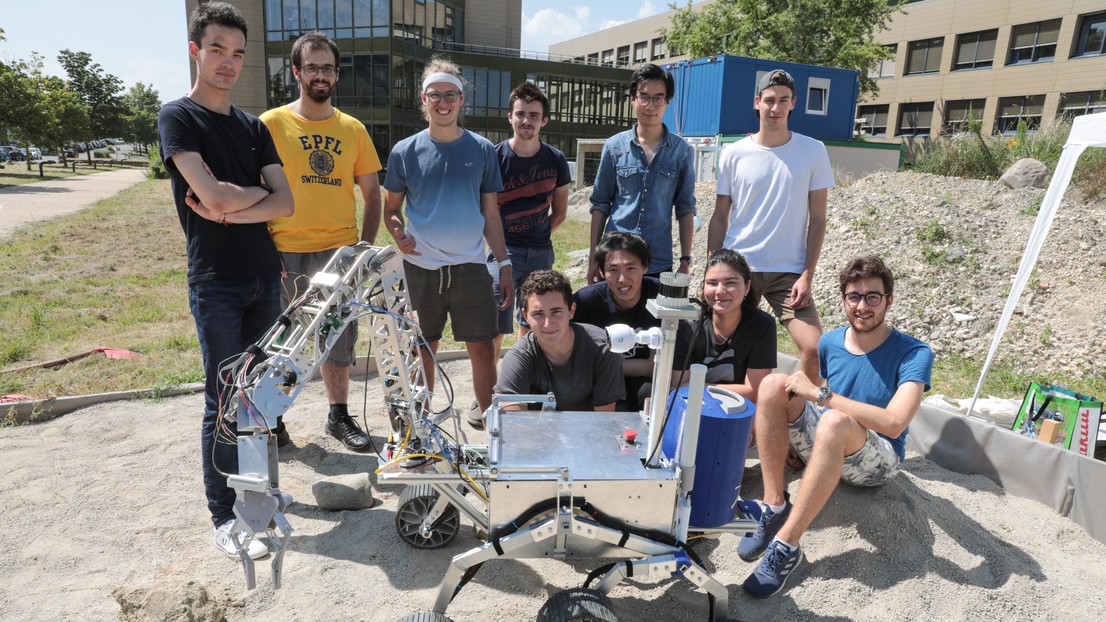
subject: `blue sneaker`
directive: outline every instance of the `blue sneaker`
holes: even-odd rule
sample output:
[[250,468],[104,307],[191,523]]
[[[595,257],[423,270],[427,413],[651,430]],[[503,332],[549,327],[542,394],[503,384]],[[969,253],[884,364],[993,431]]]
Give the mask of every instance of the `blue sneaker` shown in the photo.
[[744,536],[737,547],[738,556],[745,561],[753,561],[760,557],[785,523],[792,509],[789,494],[785,492],[785,500],[784,509],[778,513],[774,513],[771,509],[765,507],[755,531]]
[[803,554],[800,546],[791,552],[786,545],[779,541],[771,542],[761,562],[755,570],[743,583],[743,589],[755,598],[767,598],[782,590],[788,579],[799,566],[803,560]]

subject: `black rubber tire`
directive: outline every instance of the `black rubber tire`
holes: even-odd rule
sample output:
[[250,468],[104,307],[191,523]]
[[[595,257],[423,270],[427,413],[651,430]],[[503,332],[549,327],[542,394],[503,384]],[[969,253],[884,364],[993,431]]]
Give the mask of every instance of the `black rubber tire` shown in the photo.
[[604,594],[596,590],[585,588],[575,588],[558,592],[543,605],[536,618],[537,622],[618,622],[609,598]]
[[428,612],[424,611],[406,615],[398,619],[397,622],[453,622],[452,620],[443,614],[432,612]]
[[431,508],[440,495],[432,486],[425,485],[407,487],[400,497],[395,520],[396,530],[401,539],[414,548],[425,550],[439,549],[447,545],[456,537],[459,530],[459,514],[456,506],[450,504],[438,519],[429,537],[424,537],[419,533],[422,525]]

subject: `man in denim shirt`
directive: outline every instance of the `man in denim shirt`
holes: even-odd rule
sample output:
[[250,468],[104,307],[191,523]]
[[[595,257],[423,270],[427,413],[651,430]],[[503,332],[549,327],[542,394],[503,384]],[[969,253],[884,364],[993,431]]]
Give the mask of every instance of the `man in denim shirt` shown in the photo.
[[648,271],[648,276],[657,276],[662,272],[673,270],[673,247],[670,214],[674,211],[678,222],[681,255],[677,271],[687,274],[690,270],[692,237],[695,212],[693,150],[682,138],[669,132],[662,120],[674,90],[673,77],[669,72],[649,63],[634,72],[630,86],[630,99],[638,121],[633,127],[608,139],[604,146],[591,197],[592,217],[587,280],[590,285],[603,278],[594,258],[595,248],[604,234],[618,231],[638,234],[649,244],[652,256]]

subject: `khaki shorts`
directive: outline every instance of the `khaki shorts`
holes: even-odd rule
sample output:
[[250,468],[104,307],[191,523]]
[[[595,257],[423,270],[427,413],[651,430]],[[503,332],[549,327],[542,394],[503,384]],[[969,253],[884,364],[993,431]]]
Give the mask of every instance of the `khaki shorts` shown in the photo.
[[801,275],[794,273],[772,272],[752,272],[752,295],[756,297],[758,304],[761,297],[765,298],[780,322],[785,323],[796,318],[811,318],[818,319],[817,306],[813,304],[801,309],[793,309],[790,305],[790,299],[791,289]]
[[484,263],[470,263],[445,266],[439,269],[427,270],[405,260],[404,268],[412,305],[418,316],[419,326],[425,340],[431,342],[440,340],[448,317],[451,324],[454,338],[463,342],[481,342],[490,341],[499,334],[497,326],[497,307],[492,289],[492,278]]
[[[861,449],[845,458],[841,478],[845,483],[860,487],[873,487],[883,485],[897,473],[900,467],[899,458],[889,440],[870,430],[867,430],[867,441]],[[789,423],[789,441],[804,461],[809,463],[813,451],[816,431],[823,412],[814,403],[806,402],[803,412],[798,419]]]

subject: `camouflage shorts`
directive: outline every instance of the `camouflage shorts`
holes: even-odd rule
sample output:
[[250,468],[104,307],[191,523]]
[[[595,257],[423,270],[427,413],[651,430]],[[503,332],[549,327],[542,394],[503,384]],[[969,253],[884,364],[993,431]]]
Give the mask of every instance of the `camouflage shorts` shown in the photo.
[[[898,472],[900,465],[899,458],[889,440],[870,430],[867,430],[867,441],[861,449],[845,458],[841,480],[850,485],[862,487],[872,487],[884,484]],[[810,402],[806,402],[803,413],[794,421],[789,423],[789,441],[805,462],[809,462],[813,450],[816,431],[823,411]]]

